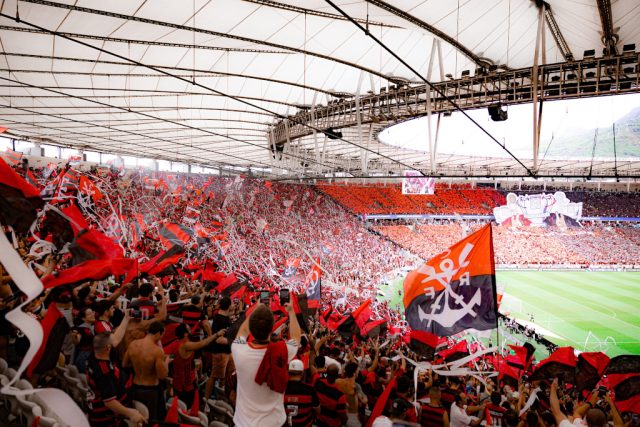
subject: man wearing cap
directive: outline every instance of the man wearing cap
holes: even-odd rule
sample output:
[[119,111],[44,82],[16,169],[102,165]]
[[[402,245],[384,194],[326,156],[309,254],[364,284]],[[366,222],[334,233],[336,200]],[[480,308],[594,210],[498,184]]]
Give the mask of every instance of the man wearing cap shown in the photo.
[[310,385],[303,382],[302,379],[304,369],[304,365],[301,360],[295,359],[289,363],[288,372],[289,370],[289,379],[285,395],[285,408],[288,420],[288,425],[292,427],[310,427],[313,423],[320,410],[320,403],[314,388]]

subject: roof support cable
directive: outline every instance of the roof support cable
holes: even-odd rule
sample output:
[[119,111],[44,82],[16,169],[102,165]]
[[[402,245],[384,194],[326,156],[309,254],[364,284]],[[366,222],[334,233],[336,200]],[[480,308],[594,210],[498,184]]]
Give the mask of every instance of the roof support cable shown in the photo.
[[[511,157],[526,170],[527,174],[532,177],[536,176],[527,166],[483,127],[477,121],[472,118],[449,97],[443,92],[429,81],[381,41],[372,34],[368,34],[373,40],[410,70],[434,91],[449,102],[452,106],[469,120],[493,141],[498,145]],[[361,30],[366,33],[366,29],[352,18],[332,1],[330,0],[324,0],[337,11],[347,18],[356,26]]]
[[[20,21],[24,24],[29,26],[76,43],[97,51],[107,54],[128,62],[137,66],[144,67],[165,75],[173,77],[177,79],[189,83],[193,83],[188,79],[183,78],[156,67],[148,65],[107,50],[64,35],[56,31],[45,28],[33,23],[25,21]],[[284,115],[278,113],[228,94],[222,92],[199,83],[195,83],[194,86],[202,88],[212,92],[218,95],[227,97],[236,101],[252,107],[272,114],[282,120],[286,118]],[[342,138],[337,138],[343,141],[358,148],[364,149],[404,167],[407,169],[414,170],[425,176],[425,174],[414,167],[382,154]],[[0,16],[13,20],[16,18],[0,12]],[[269,150],[268,146],[253,144],[249,144],[260,148]],[[301,121],[301,125],[314,130],[314,127]],[[289,154],[290,156],[298,158],[304,161],[315,161]],[[315,129],[319,132],[323,132],[321,129]],[[236,141],[245,143],[242,139]],[[178,124],[182,126],[189,126],[185,124]],[[136,112],[132,109],[131,112]]]

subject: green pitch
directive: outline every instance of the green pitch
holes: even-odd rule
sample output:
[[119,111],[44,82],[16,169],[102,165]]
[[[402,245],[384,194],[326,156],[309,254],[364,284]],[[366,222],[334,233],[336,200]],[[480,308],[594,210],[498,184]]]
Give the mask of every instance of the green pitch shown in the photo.
[[[505,288],[501,311],[526,324],[530,324],[551,341],[561,346],[569,345],[581,351],[604,351],[611,357],[621,354],[640,354],[640,273],[630,272],[605,272],[497,271],[498,288]],[[402,277],[380,287],[381,297],[389,301],[390,305],[402,306],[402,297],[399,293],[402,288]]]

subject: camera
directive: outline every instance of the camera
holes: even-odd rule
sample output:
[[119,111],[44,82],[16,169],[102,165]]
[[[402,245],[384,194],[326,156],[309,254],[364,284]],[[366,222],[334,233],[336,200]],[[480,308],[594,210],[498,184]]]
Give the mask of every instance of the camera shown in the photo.
[[269,305],[270,301],[270,292],[268,291],[261,291],[260,294],[260,302],[266,305]]
[[290,300],[290,293],[289,289],[280,289],[279,296],[281,306],[289,302]]
[[607,388],[605,386],[601,385],[598,389],[598,395],[599,397],[603,397],[605,396],[607,392]]

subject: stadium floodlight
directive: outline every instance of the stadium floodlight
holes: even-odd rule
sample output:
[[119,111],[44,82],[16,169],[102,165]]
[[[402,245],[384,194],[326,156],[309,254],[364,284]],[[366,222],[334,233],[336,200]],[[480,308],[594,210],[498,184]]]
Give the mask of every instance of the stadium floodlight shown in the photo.
[[583,54],[583,58],[594,58],[596,53],[595,49],[591,49],[589,50],[585,50]]
[[634,53],[636,48],[635,42],[630,44],[625,44],[623,47],[623,54],[632,53]]

